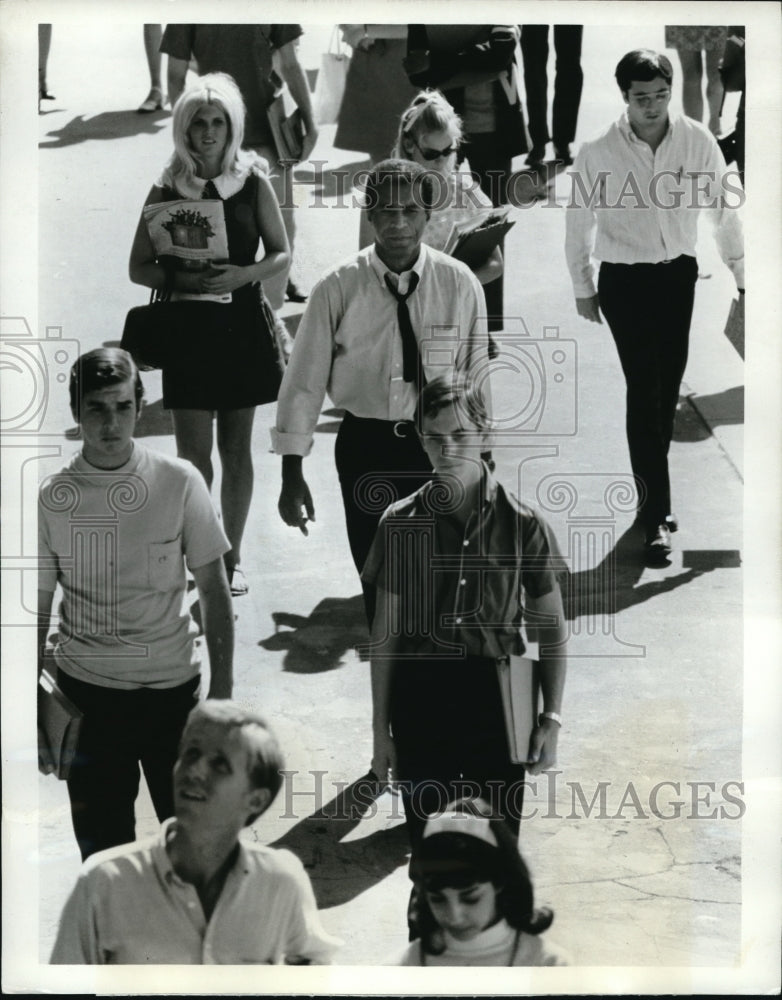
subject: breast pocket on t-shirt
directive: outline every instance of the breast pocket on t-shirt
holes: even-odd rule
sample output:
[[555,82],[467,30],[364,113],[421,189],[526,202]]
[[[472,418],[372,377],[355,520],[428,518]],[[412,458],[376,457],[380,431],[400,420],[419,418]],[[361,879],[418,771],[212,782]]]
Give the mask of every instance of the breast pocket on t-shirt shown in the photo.
[[183,572],[183,558],[181,536],[171,541],[148,543],[148,580],[150,588],[159,591],[167,591],[175,587],[181,581]]

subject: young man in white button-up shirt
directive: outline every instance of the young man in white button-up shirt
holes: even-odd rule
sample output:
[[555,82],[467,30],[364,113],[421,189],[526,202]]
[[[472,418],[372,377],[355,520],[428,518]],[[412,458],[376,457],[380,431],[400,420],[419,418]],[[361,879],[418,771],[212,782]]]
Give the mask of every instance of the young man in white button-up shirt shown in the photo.
[[[699,123],[669,112],[673,68],[666,56],[643,48],[626,54],[617,66],[616,79],[626,105],[625,113],[597,139],[584,143],[576,159],[566,220],[566,252],[579,316],[600,324],[604,315],[616,344],[627,385],[627,434],[631,461],[639,492],[639,520],[645,532],[646,554],[649,562],[665,562],[671,550],[670,533],[678,528],[671,506],[668,457],[681,381],[686,365],[697,268],[695,253],[699,208],[707,209],[713,223],[719,251],[743,293],[743,238],[737,209],[744,199],[737,173],[729,173],[714,137]],[[597,284],[594,278],[592,256],[601,262]]]
[[[480,283],[466,264],[421,243],[435,193],[431,173],[413,162],[387,159],[374,167],[366,182],[367,215],[375,234],[375,244],[329,270],[311,292],[280,391],[272,440],[276,452],[283,456],[279,512],[285,523],[307,533],[306,522],[314,519],[314,504],[301,465],[312,446],[313,435],[327,391],[334,405],[346,411],[335,445],[335,457],[343,497],[348,537],[356,567],[360,574],[385,505],[411,492],[431,477],[431,465],[414,430],[419,381],[454,372],[486,369],[488,338],[485,301]],[[406,373],[397,294],[405,297],[420,362],[417,379]],[[372,590],[364,587],[368,619],[373,615]]]

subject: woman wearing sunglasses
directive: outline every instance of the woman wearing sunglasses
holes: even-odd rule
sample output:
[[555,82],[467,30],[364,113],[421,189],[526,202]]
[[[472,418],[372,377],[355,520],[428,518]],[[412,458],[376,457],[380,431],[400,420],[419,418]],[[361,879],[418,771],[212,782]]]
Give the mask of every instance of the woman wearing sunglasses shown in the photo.
[[[428,90],[417,95],[402,115],[394,155],[416,162],[439,176],[442,180],[422,241],[439,251],[444,248],[454,223],[465,221],[492,208],[492,203],[471,174],[459,171],[457,165],[457,155],[462,139],[461,120],[450,103],[438,91]],[[500,277],[503,271],[503,258],[499,248],[495,248],[490,257],[473,271],[483,286]],[[490,354],[495,345],[490,344]]]

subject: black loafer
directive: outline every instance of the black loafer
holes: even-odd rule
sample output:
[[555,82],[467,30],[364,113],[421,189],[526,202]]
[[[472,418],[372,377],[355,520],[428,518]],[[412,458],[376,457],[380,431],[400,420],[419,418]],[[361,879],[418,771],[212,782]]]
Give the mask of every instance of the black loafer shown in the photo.
[[661,524],[653,531],[647,534],[645,546],[645,553],[647,560],[650,564],[658,564],[662,562],[666,562],[671,553],[672,549],[670,531],[666,524]]
[[293,281],[288,280],[286,287],[286,299],[291,302],[298,303],[303,303],[307,301],[307,295],[300,291],[300,290]]

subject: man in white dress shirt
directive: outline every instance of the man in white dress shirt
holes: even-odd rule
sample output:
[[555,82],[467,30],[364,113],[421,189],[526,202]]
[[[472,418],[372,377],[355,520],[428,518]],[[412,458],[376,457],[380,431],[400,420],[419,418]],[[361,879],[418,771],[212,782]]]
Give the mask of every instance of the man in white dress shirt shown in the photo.
[[[314,519],[314,504],[302,470],[302,458],[308,454],[326,392],[335,406],[346,410],[334,450],[345,509],[348,536],[355,565],[360,574],[382,512],[390,503],[412,493],[431,477],[431,466],[414,429],[418,389],[423,382],[458,369],[478,373],[488,364],[485,302],[481,285],[466,265],[421,243],[434,193],[430,173],[408,160],[385,160],[374,167],[366,182],[366,213],[375,235],[375,243],[329,270],[314,287],[295,339],[293,352],[280,390],[273,440],[275,451],[283,456],[279,510],[284,522],[307,533],[306,521]],[[373,590],[364,586],[368,618],[373,616]]]
[[[708,208],[722,259],[732,271],[740,292],[744,289],[742,230],[737,210],[744,200],[737,173],[729,173],[713,135],[701,124],[683,116],[668,114],[673,70],[666,56],[643,48],[626,54],[616,68],[616,79],[626,105],[625,113],[599,137],[581,146],[572,175],[573,187],[566,217],[566,253],[579,315],[598,324],[604,315],[614,338],[627,384],[627,435],[632,467],[639,489],[639,521],[644,530],[646,557],[652,563],[665,562],[671,550],[670,534],[679,527],[672,512],[668,457],[681,381],[685,370],[697,272],[695,253],[699,208]],[[602,262],[596,285],[591,256]]]
[[321,924],[311,884],[301,862],[290,852],[239,839],[241,831],[267,810],[281,786],[283,761],[279,745],[262,718],[227,700],[208,700],[192,710],[185,727],[173,776],[175,817],[166,821],[157,836],[94,854],[84,866],[63,911],[51,964],[325,964],[340,942],[326,933]]

